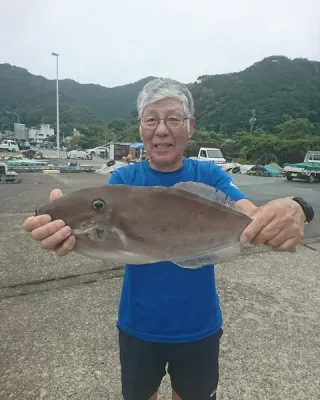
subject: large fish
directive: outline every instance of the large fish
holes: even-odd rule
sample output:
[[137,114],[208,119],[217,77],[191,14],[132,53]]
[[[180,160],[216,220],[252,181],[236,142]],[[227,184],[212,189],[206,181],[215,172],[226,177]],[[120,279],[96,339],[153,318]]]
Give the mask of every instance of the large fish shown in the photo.
[[184,268],[198,268],[204,265],[226,261],[238,255],[240,251],[240,236],[245,227],[253,220],[238,210],[233,202],[223,193],[208,185],[192,182],[185,182],[169,187],[139,187],[124,185],[107,185],[82,189],[64,196],[36,209],[36,215],[49,214],[53,220],[62,219],[70,227],[77,240],[74,251],[89,257],[129,264],[143,264],[164,261],[171,261]]

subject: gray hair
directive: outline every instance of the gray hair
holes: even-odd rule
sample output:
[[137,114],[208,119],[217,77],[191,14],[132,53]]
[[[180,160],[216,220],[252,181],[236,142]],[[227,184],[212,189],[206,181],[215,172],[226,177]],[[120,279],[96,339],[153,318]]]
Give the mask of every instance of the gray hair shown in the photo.
[[175,80],[168,78],[156,78],[147,83],[143,88],[139,94],[137,100],[137,107],[138,113],[140,118],[145,107],[148,105],[160,100],[167,98],[172,98],[177,100],[181,103],[185,116],[191,118],[194,114],[194,101],[191,93],[187,87],[183,84]]

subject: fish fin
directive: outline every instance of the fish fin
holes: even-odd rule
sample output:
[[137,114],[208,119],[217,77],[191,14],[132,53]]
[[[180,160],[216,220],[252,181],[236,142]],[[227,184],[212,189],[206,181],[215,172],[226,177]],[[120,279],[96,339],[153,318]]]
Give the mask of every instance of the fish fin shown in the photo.
[[221,205],[222,207],[225,206],[232,209],[237,211],[243,214],[240,209],[236,206],[236,202],[230,199],[224,192],[219,190],[212,186],[202,183],[189,181],[191,182],[181,182],[174,185],[173,187],[177,189],[182,190],[186,192],[195,194],[208,200],[216,203]]
[[138,253],[131,252],[123,250],[115,251],[107,251],[104,249],[94,249],[87,247],[76,246],[74,249],[75,252],[83,256],[112,263],[116,263],[120,265],[131,264],[136,264],[141,265],[155,262],[158,260],[154,260],[154,258],[142,255]]
[[194,269],[200,268],[206,265],[218,264],[229,260],[239,255],[240,253],[240,242],[235,242],[226,246],[213,250],[206,251],[186,259],[180,258],[171,261],[178,266],[185,268]]

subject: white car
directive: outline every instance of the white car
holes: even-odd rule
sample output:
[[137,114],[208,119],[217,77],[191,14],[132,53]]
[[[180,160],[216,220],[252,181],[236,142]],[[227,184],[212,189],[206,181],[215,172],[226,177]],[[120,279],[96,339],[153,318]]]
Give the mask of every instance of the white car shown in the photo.
[[88,149],[87,148],[86,153],[90,155],[92,154],[96,156],[100,156],[101,154],[105,154],[106,150],[107,152],[107,157],[109,154],[109,148],[104,146],[100,146],[90,149]]
[[72,150],[68,152],[66,158],[69,159],[80,159],[85,160],[90,158],[90,156],[86,151],[76,150]]

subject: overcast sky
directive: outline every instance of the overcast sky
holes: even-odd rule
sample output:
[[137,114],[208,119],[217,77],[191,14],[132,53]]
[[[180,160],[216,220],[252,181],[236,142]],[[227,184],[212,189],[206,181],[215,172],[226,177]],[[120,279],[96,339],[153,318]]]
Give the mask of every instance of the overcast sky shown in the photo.
[[60,78],[70,78],[82,83],[95,83],[111,87],[136,81],[147,76],[165,76],[180,80],[186,83],[194,81],[201,75],[240,71],[267,56],[279,54],[292,58],[299,57],[320,60],[320,0],[120,0],[34,0],[0,0],[0,63],[8,63],[28,69],[31,73],[55,79],[55,60],[51,52],[59,53]]

